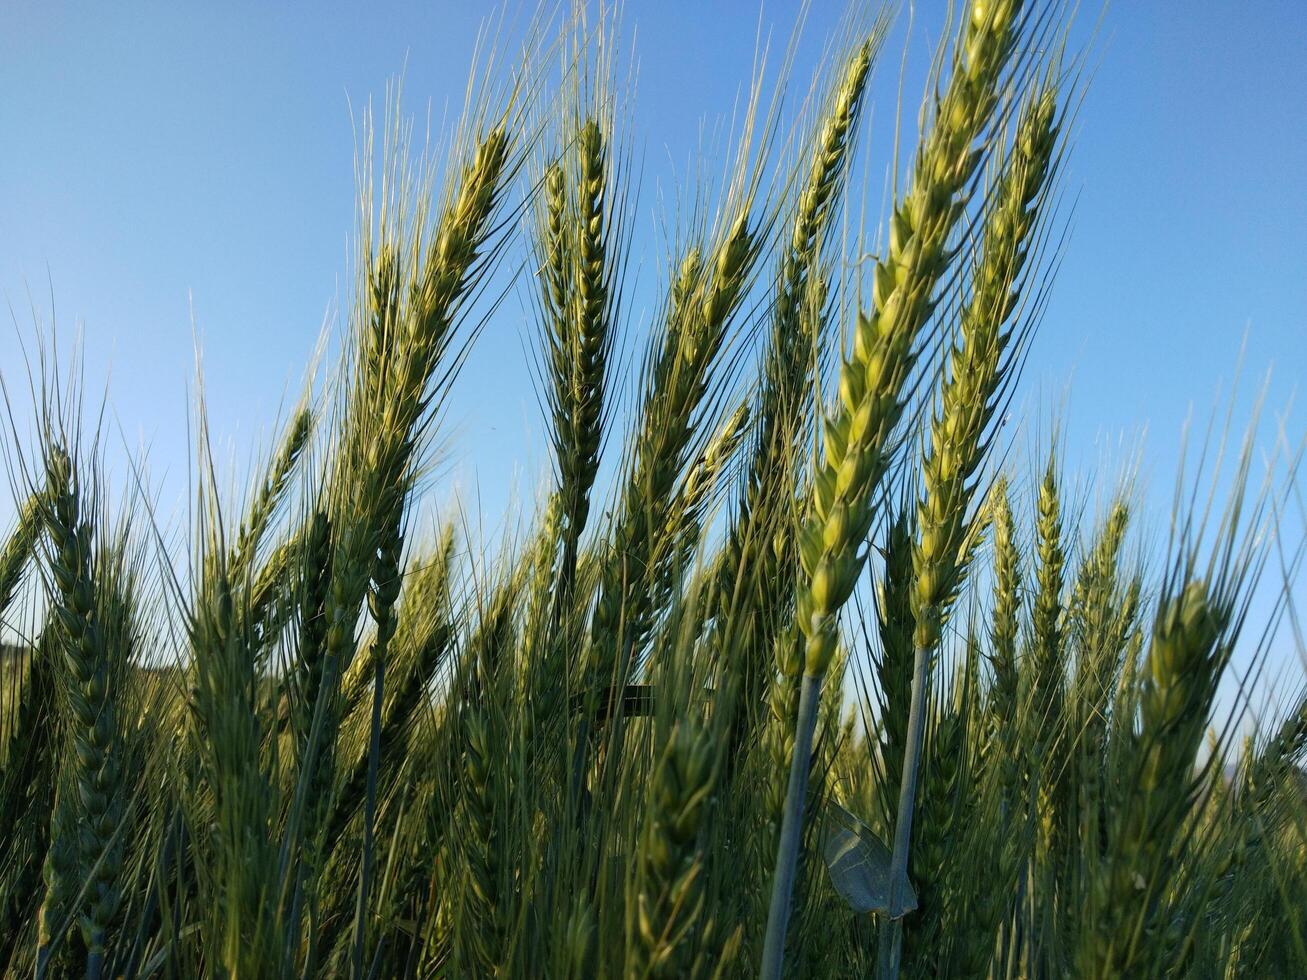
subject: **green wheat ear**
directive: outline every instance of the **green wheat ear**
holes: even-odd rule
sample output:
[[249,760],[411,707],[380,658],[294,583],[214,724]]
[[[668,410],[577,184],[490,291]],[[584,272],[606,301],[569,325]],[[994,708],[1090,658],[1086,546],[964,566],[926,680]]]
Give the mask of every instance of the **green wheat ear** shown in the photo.
[[[972,514],[977,472],[986,455],[992,419],[1007,382],[1011,344],[1030,255],[1037,247],[1041,204],[1053,169],[1059,129],[1057,93],[1054,88],[1039,88],[1029,97],[1018,120],[1012,146],[984,214],[979,250],[971,273],[971,294],[960,312],[958,334],[951,347],[922,465],[923,495],[917,506],[910,603],[913,623],[912,693],[900,778],[891,881],[891,915],[895,914],[894,901],[907,878],[918,769],[924,742],[930,662],[940,642],[942,631],[990,515],[983,508]],[[926,876],[938,874],[943,839],[950,837],[950,816],[928,812],[922,834],[924,875],[919,888],[928,888]],[[957,776],[962,719],[951,711],[935,727],[934,768],[953,764]],[[918,925],[927,934],[939,921],[928,908]],[[894,970],[887,938],[881,969]],[[900,931],[897,922],[885,935]]]
[[130,652],[118,646],[126,639],[104,615],[113,608],[99,576],[108,570],[98,561],[80,475],[67,449],[56,441],[47,449],[43,511],[45,529],[50,541],[48,565],[53,587],[52,603],[64,673],[72,752],[66,784],[62,785],[51,820],[50,858],[46,869],[46,896],[40,912],[41,949],[37,962],[46,967],[50,947],[63,939],[57,929],[73,916],[81,923],[88,976],[98,978],[103,967],[108,929],[121,899],[122,850],[115,838],[122,816],[119,734],[116,703],[121,667]]
[[228,563],[232,579],[238,582],[254,559],[255,553],[275,513],[289,486],[291,479],[312,435],[314,418],[310,409],[304,408],[296,412],[287,430],[284,440],[249,506],[248,512],[238,532]]
[[[732,734],[739,746],[764,715],[773,665],[773,648],[794,597],[794,491],[805,445],[810,437],[812,394],[829,320],[827,305],[828,285],[822,271],[822,249],[840,205],[871,68],[884,31],[881,24],[851,55],[821,117],[805,179],[801,185],[787,242],[782,243],[775,282],[768,345],[765,352],[740,505],[722,553],[716,593],[709,600],[717,618],[713,646],[734,652],[733,670],[740,678],[743,716]],[[738,607],[756,609],[753,615],[734,615]],[[780,767],[788,767],[788,754]]]
[[[1307,977],[1307,830],[1300,769],[1307,755],[1307,695],[1295,684],[1272,722],[1248,711],[1276,664],[1271,628],[1287,620],[1303,550],[1284,536],[1297,501],[1294,473],[1253,500],[1246,452],[1224,515],[1179,507],[1160,567],[1138,493],[1063,477],[1063,454],[999,464],[1002,416],[1056,267],[1055,184],[1081,63],[1062,56],[1072,4],[969,0],[934,64],[907,171],[893,180],[882,251],[863,255],[855,201],[882,186],[856,159],[887,15],[851,10],[791,128],[789,78],[805,47],[757,70],[719,182],[705,153],[668,200],[666,270],[633,248],[641,154],[632,152],[613,12],[576,5],[555,44],[543,18],[519,33],[499,21],[443,160],[408,153],[421,123],[362,127],[356,264],[339,365],[313,382],[233,513],[202,421],[195,496],[184,530],[161,521],[133,464],[125,496],[104,483],[96,434],[77,434],[78,384],[39,349],[30,380],[38,418],[30,458],[20,417],[3,440],[17,520],[0,542],[0,975],[48,977],[694,977]],[[527,296],[552,470],[496,536],[466,498],[437,501],[440,419],[479,330],[515,329],[512,292]]]
[[993,679],[988,706],[991,740],[1005,737],[1004,730],[1013,724],[1017,708],[1019,674],[1017,660],[1021,598],[1023,589],[1022,566],[1006,477],[999,477],[991,490],[990,507],[992,513],[994,560],[993,612],[991,630]]
[[598,468],[606,405],[610,356],[616,330],[619,259],[612,254],[620,242],[622,216],[620,199],[615,205],[609,141],[599,121],[591,117],[580,125],[571,148],[546,167],[535,248],[541,263],[540,285],[548,370],[548,399],[551,409],[563,532],[559,602],[565,601],[574,577],[579,541],[589,516],[590,496]]
[[28,561],[31,556],[42,526],[41,499],[39,494],[27,500],[20,511],[17,525],[0,551],[0,616],[6,611],[13,599]]
[[985,153],[979,143],[998,104],[1000,80],[1011,56],[1019,47],[1021,8],[1019,2],[973,3],[957,43],[953,73],[936,109],[933,124],[919,146],[911,182],[891,216],[888,256],[874,267],[871,312],[857,316],[850,356],[841,363],[838,402],[822,428],[822,448],[798,551],[803,574],[796,601],[796,621],[804,637],[804,689],[810,703],[806,712],[801,699],[790,795],[778,857],[762,976],[779,978],[801,822],[800,811],[821,681],[837,648],[837,615],[851,593],[866,558],[860,547],[873,523],[875,491],[888,467],[891,438],[904,410],[903,390],[918,354],[918,335],[934,309],[936,288],[949,267],[948,242],[965,209],[971,180]]
[[702,859],[698,841],[701,824],[716,777],[715,753],[709,733],[698,731],[692,719],[686,718],[674,724],[652,775],[651,802],[639,853],[638,889],[634,898],[637,941],[632,948],[633,958],[627,972],[634,977],[665,978],[707,975],[693,956],[695,932],[705,914]]
[[1184,820],[1193,803],[1196,779],[1191,766],[1206,722],[1224,649],[1224,634],[1230,626],[1230,606],[1219,596],[1213,596],[1204,580],[1192,579],[1164,601],[1155,622],[1139,694],[1139,731],[1133,740],[1136,754],[1128,793],[1112,817],[1110,861],[1102,870],[1095,894],[1095,928],[1085,932],[1078,965],[1088,977],[1122,976],[1140,968],[1146,954],[1139,947],[1141,933],[1152,928],[1168,878],[1174,873],[1174,848]]
[[683,256],[667,302],[665,331],[649,362],[641,413],[622,494],[620,513],[613,531],[612,556],[605,569],[592,628],[592,648],[599,657],[586,670],[594,678],[622,677],[641,655],[647,640],[653,607],[648,587],[656,550],[667,526],[675,489],[689,463],[695,414],[710,389],[712,367],[719,357],[732,316],[743,295],[759,248],[746,206],[724,225],[710,255],[693,245]]

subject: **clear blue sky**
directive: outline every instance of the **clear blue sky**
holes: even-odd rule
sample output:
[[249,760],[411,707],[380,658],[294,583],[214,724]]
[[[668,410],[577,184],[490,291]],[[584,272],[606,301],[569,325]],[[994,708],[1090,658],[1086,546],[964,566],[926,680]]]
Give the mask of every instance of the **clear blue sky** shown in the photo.
[[[0,12],[0,286],[18,324],[0,329],[0,367],[11,384],[21,378],[17,333],[31,337],[30,294],[45,317],[52,297],[64,335],[81,325],[89,383],[108,384],[113,415],[130,442],[147,444],[166,512],[186,493],[188,404],[199,337],[215,434],[243,463],[285,399],[293,398],[324,321],[345,297],[348,239],[353,223],[353,135],[348,107],[382,95],[387,82],[403,69],[407,109],[457,110],[483,5],[445,0],[426,3],[71,3],[10,0]],[[1307,372],[1307,163],[1307,5],[1297,0],[1197,0],[1185,3],[1119,2],[1108,10],[1090,55],[1092,73],[1063,187],[1075,206],[1060,275],[1021,387],[1022,412],[1038,421],[1059,417],[1073,470],[1114,472],[1146,429],[1144,474],[1154,521],[1165,521],[1183,423],[1192,411],[1205,420],[1236,377],[1236,361],[1246,338],[1242,382],[1251,391],[1271,369],[1268,406],[1280,411]],[[646,186],[637,215],[636,246],[652,267],[662,250],[655,234],[656,186],[672,187],[705,121],[729,114],[754,58],[759,9],[755,0],[627,0],[625,26],[635,29],[639,76],[633,135]],[[513,484],[526,497],[548,460],[524,351],[529,323],[520,300],[511,297],[488,327],[450,402],[448,483],[478,484],[493,522]],[[904,33],[897,32],[879,66],[865,195],[878,208]],[[945,5],[918,3],[907,83],[914,104]],[[802,84],[844,5],[820,1],[810,15],[795,70]],[[770,0],[760,22],[782,48],[796,17],[797,0]],[[1291,411],[1285,431],[1301,441],[1303,411]],[[1081,14],[1075,37],[1088,38],[1097,12]]]

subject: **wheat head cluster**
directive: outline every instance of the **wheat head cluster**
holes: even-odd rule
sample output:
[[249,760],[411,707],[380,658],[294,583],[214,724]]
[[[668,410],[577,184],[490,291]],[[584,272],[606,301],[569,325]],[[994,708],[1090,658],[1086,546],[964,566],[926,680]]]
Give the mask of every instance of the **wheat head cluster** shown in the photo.
[[[1133,481],[1075,490],[1051,438],[1021,463],[1002,422],[1067,238],[1060,176],[1084,83],[1084,57],[1067,50],[1068,4],[1035,0],[969,0],[939,45],[919,114],[902,116],[880,223],[866,221],[862,133],[892,14],[851,10],[792,119],[756,77],[733,126],[720,180],[705,163],[665,213],[655,303],[634,301],[639,173],[611,11],[532,24],[523,57],[483,52],[462,115],[435,152],[418,150],[397,104],[360,132],[357,248],[335,366],[317,372],[244,493],[216,466],[201,405],[186,527],[165,527],[143,485],[107,487],[102,433],[70,373],[48,358],[5,366],[6,404],[30,392],[31,436],[11,424],[5,454],[17,517],[0,550],[0,966],[9,977],[629,977],[1267,977],[1307,977],[1307,701],[1300,686],[1255,727],[1217,696],[1263,664],[1289,592],[1250,622],[1251,597],[1272,557],[1293,568],[1300,552],[1272,532],[1293,487],[1251,485],[1252,451],[1233,449],[1233,490],[1179,496],[1169,535],[1144,535]],[[478,547],[464,509],[442,505],[433,449],[454,377],[507,298],[524,310],[551,465],[532,509],[500,543]],[[1235,671],[1237,643],[1255,666]]]

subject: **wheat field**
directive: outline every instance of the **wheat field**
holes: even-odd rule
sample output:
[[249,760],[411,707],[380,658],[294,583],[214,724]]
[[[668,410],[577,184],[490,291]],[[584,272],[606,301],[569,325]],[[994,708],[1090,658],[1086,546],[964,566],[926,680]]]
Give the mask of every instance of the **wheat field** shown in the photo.
[[[524,56],[487,55],[439,155],[420,149],[397,101],[361,127],[356,252],[338,362],[306,390],[250,486],[232,493],[198,410],[189,527],[163,527],[142,488],[106,486],[104,430],[69,366],[52,355],[4,368],[6,462],[18,520],[0,543],[0,964],[10,977],[631,977],[1307,977],[1307,690],[1259,729],[1217,697],[1238,648],[1264,664],[1271,624],[1250,619],[1251,596],[1303,552],[1275,531],[1297,488],[1255,479],[1251,444],[1210,447],[1231,475],[1218,499],[1197,476],[1182,489],[1168,536],[1144,534],[1130,481],[1073,493],[1056,438],[1016,467],[1002,425],[1067,239],[1060,182],[1078,100],[1093,97],[1080,54],[1066,49],[1067,3],[970,0],[939,47],[919,113],[903,112],[905,152],[878,228],[850,203],[870,80],[899,56],[883,49],[892,12],[851,11],[788,136],[761,82],[749,88],[722,178],[685,189],[669,222],[655,309],[630,303],[635,184],[627,97],[606,14],[535,24]],[[432,535],[414,517],[443,487],[431,467],[449,389],[507,279],[525,301],[552,466],[522,532],[479,552],[455,508]],[[12,421],[23,397],[39,421],[29,440]],[[1287,582],[1271,615],[1292,615]]]

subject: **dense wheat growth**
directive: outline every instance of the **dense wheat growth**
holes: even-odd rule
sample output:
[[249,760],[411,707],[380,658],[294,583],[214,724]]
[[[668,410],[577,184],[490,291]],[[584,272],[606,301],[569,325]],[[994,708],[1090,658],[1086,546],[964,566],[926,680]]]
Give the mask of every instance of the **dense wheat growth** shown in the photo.
[[[1000,426],[1064,245],[1059,182],[1083,85],[1060,2],[970,0],[937,53],[919,116],[906,113],[882,228],[855,226],[879,190],[853,182],[890,15],[852,15],[798,112],[753,79],[719,175],[677,192],[654,304],[630,301],[639,169],[609,15],[567,23],[558,39],[478,72],[442,158],[410,152],[411,130],[396,109],[362,128],[356,261],[337,368],[314,380],[245,495],[228,493],[200,414],[189,528],[161,527],[145,485],[107,486],[104,437],[54,358],[3,366],[7,402],[34,401],[36,431],[10,425],[5,454],[17,521],[0,544],[0,967],[6,976],[67,977],[1264,977],[1307,976],[1307,700],[1299,688],[1273,723],[1256,730],[1217,694],[1239,649],[1252,677],[1264,661],[1303,547],[1275,536],[1280,511],[1302,504],[1292,485],[1259,487],[1249,451],[1237,452],[1224,504],[1183,497],[1166,538],[1143,535],[1130,483],[1072,490],[1056,443],[1014,448]],[[449,387],[499,299],[517,294],[528,314],[551,463],[534,512],[506,542],[482,547],[429,468]],[[1253,591],[1284,578],[1268,622],[1249,620]],[[434,500],[444,524],[429,534],[415,515]]]

